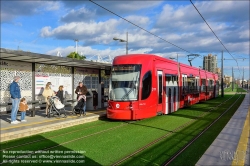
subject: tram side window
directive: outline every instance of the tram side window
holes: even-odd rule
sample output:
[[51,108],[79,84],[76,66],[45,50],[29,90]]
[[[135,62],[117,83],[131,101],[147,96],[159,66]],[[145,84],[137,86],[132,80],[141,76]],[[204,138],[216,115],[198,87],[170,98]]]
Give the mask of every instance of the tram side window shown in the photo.
[[144,76],[142,80],[142,100],[147,99],[149,96],[151,92],[152,84],[152,75],[151,71],[148,71]]
[[195,85],[195,78],[193,77],[187,77],[188,83],[188,92],[193,92]]
[[182,86],[184,92],[186,92],[186,81],[185,77],[182,77],[182,84],[183,88]]
[[219,81],[216,81],[216,89],[219,90]]
[[213,80],[209,80],[210,84],[209,85],[209,90],[213,90],[214,84]]
[[166,74],[165,77],[165,79],[167,82],[172,81],[172,75]]
[[206,79],[202,79],[201,91],[204,92],[206,92]]
[[177,75],[173,75],[172,77],[172,81],[175,82],[175,81],[178,82],[178,78]]

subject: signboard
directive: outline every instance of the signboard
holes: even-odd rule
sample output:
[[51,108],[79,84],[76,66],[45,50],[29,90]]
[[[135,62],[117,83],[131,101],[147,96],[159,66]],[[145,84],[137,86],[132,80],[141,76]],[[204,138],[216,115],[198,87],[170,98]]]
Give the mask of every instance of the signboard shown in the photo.
[[46,76],[36,75],[35,78],[35,94],[37,95],[42,94],[43,90],[45,87],[48,81],[49,82],[53,83],[51,87],[53,91],[57,92],[59,90],[59,86],[63,85],[65,94],[69,94],[72,95],[72,77],[68,77],[50,76]]
[[44,87],[45,89],[45,87],[48,81],[49,83],[50,81],[50,80],[49,76],[42,76],[36,75],[35,78],[35,93],[36,95],[41,94],[42,94],[43,90]]
[[32,65],[31,63],[16,61],[0,60],[1,71],[2,70],[11,70],[9,69],[20,71],[31,71],[32,69]]
[[72,78],[70,77],[62,77],[54,76],[50,76],[50,81],[52,84],[52,91],[53,89],[56,93],[59,89],[59,85],[60,86],[62,85],[64,88],[64,92],[66,92],[68,94],[72,94]]
[[98,74],[99,72],[99,70],[97,69],[83,68],[76,68],[76,73],[79,74],[85,74],[83,75],[88,74]]

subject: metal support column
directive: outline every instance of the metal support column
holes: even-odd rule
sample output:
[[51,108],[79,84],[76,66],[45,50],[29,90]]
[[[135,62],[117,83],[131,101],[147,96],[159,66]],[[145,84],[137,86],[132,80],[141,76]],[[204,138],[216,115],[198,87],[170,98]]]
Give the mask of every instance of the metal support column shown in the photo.
[[128,32],[126,32],[126,54],[128,54]]
[[99,69],[98,73],[99,83],[100,85],[101,81],[101,71],[103,70]]
[[221,97],[224,97],[224,88],[223,83],[224,85],[223,79],[224,75],[223,70],[223,52],[222,50],[222,54],[221,65]]
[[72,81],[72,100],[74,100],[75,89],[74,86],[74,67],[71,67]]
[[[35,63],[32,63],[32,101],[35,101],[36,96],[35,91]],[[34,117],[35,115],[35,104],[32,104],[31,115],[31,117]]]
[[234,89],[234,80],[233,67],[232,68],[232,92]]

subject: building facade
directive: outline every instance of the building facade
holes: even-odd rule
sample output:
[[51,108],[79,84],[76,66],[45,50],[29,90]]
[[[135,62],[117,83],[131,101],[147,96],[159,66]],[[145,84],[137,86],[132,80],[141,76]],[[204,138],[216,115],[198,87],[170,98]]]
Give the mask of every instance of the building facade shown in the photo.
[[231,84],[233,80],[232,76],[230,76],[224,75],[224,85],[225,83],[228,88],[230,84],[230,82]]
[[216,73],[217,71],[217,55],[208,54],[208,56],[204,56],[203,59],[203,69],[208,71],[211,72]]

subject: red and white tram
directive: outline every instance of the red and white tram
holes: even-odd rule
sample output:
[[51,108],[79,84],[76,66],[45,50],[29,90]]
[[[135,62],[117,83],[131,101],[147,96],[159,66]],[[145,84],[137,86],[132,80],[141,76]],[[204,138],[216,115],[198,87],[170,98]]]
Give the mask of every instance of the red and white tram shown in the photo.
[[142,119],[152,117],[161,114],[168,114],[186,106],[192,105],[200,101],[204,101],[218,96],[218,76],[213,73],[183,64],[164,58],[155,55],[141,54],[132,54],[130,55],[124,55],[115,57],[112,64],[109,92],[109,98],[107,110],[107,117],[111,119],[130,120]]

